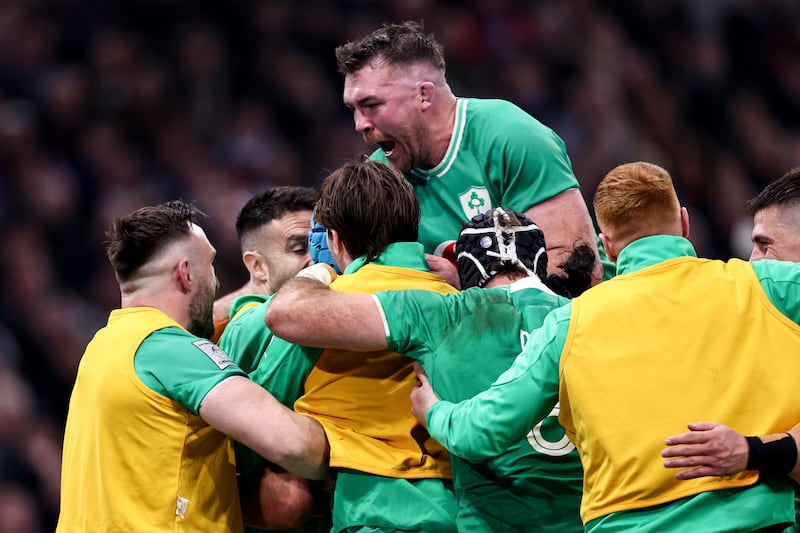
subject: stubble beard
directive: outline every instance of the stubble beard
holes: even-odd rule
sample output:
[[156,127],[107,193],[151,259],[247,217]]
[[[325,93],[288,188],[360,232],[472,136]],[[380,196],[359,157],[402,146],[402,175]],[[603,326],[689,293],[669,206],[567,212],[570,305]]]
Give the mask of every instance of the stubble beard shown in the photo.
[[427,146],[427,135],[424,126],[417,124],[409,131],[410,142],[406,144],[409,168],[417,168],[427,170],[434,167],[439,161],[430,162],[429,149],[424,148]]
[[191,333],[199,337],[209,339],[213,336],[214,331],[213,314],[213,306],[215,295],[213,290],[209,287],[205,287],[194,295],[189,305],[189,317],[190,321],[187,329]]

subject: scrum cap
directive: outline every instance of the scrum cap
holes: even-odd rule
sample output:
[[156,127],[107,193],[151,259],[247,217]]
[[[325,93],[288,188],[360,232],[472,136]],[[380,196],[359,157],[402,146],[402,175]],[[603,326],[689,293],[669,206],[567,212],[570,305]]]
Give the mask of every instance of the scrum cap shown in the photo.
[[546,280],[547,258],[544,234],[536,224],[523,214],[513,210],[497,207],[479,215],[474,216],[461,231],[455,247],[458,271],[462,289],[466,289],[475,286],[483,287],[495,274],[522,269],[530,275],[536,275],[542,280]]

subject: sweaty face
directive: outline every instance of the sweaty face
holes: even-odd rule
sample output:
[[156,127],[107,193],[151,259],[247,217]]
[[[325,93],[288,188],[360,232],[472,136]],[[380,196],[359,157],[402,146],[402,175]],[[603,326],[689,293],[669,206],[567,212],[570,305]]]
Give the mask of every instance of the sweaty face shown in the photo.
[[383,64],[370,64],[356,72],[345,77],[343,100],[347,107],[353,111],[356,130],[360,132],[366,142],[376,144],[382,151],[391,165],[403,172],[413,167],[430,168],[439,162],[427,161],[425,134],[419,108],[419,87],[413,75],[413,68]]
[[311,211],[296,211],[284,215],[269,222],[260,233],[257,248],[266,266],[268,274],[268,282],[270,293],[274,293],[288,280],[293,277],[303,268],[310,265],[311,261],[308,249],[308,234],[310,230]]
[[762,259],[773,259],[796,262],[800,262],[800,209],[796,206],[786,206],[772,205],[754,214],[754,228],[752,234],[753,248],[749,261],[756,261]]

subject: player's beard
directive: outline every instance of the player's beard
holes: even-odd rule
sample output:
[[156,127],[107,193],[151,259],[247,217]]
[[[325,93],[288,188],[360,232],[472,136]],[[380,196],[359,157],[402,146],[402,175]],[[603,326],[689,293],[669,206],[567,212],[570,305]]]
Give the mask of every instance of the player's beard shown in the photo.
[[210,285],[201,288],[194,296],[190,302],[189,307],[189,321],[188,331],[193,334],[199,337],[208,339],[214,334],[213,311],[213,305],[215,296],[215,292]]
[[432,163],[427,160],[428,156],[424,150],[427,140],[427,135],[424,126],[418,124],[409,126],[394,139],[397,146],[393,157],[387,157],[387,159],[392,166],[402,172],[406,172],[414,168],[428,169],[433,167],[437,163]]
[[408,141],[405,145],[408,159],[409,168],[418,168],[427,170],[437,165],[439,161],[430,161],[430,156],[428,152],[429,148],[426,148],[428,143],[427,136],[427,132],[424,126],[417,124],[410,128]]

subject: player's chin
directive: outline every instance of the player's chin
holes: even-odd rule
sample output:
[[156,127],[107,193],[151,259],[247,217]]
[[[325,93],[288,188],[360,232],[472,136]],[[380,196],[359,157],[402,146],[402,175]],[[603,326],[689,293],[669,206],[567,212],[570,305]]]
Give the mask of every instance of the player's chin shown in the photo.
[[413,165],[411,159],[402,151],[396,149],[392,151],[392,153],[387,155],[387,160],[392,167],[402,172],[405,172],[411,169]]

